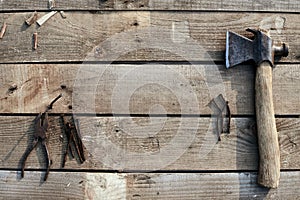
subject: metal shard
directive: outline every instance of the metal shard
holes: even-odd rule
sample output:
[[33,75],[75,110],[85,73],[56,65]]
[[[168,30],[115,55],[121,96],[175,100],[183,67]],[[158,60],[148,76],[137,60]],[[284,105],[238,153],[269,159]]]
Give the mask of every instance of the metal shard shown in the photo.
[[268,61],[272,67],[274,64],[274,56],[281,56],[286,57],[288,54],[288,46],[283,43],[278,46],[274,45],[272,40],[267,32],[260,30],[251,29],[247,28],[246,31],[250,32],[254,35],[254,39],[252,40],[243,36],[227,30],[226,37],[226,67],[229,68],[244,62],[251,60],[255,62],[257,66],[264,61]]
[[239,64],[253,59],[253,42],[252,40],[240,35],[230,31],[227,31],[226,36],[226,67],[229,68]]

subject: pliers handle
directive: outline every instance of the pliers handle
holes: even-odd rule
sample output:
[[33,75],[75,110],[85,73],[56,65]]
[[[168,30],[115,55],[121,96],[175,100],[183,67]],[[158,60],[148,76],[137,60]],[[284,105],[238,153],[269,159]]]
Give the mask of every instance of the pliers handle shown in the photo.
[[48,113],[46,112],[43,113],[39,113],[39,115],[35,118],[34,122],[35,124],[35,128],[34,139],[32,143],[27,149],[23,155],[22,158],[23,158],[22,161],[21,167],[22,165],[21,175],[22,179],[24,177],[24,173],[25,163],[28,157],[34,148],[35,149],[37,146],[38,142],[42,142],[41,143],[46,154],[46,164],[47,164],[46,168],[46,172],[44,176],[44,180],[45,182],[48,176],[51,163],[50,156],[46,142],[47,136],[46,138],[46,133],[49,125],[48,122]]

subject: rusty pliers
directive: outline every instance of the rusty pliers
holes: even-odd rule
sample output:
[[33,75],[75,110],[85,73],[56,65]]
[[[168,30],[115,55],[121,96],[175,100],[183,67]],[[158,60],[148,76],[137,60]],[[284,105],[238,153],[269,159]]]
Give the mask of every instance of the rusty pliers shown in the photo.
[[63,156],[62,168],[64,168],[67,157],[68,151],[71,158],[73,158],[77,155],[78,156],[78,160],[80,163],[81,164],[85,161],[84,148],[81,138],[79,130],[76,126],[79,123],[72,118],[72,120],[68,122],[66,122],[63,115],[61,117],[63,124],[65,133],[67,137],[66,136],[67,141],[67,145],[64,153]]
[[33,141],[30,145],[25,152],[22,157],[22,162],[21,166],[22,166],[21,176],[22,178],[24,177],[24,173],[25,163],[27,159],[27,158],[32,151],[32,150],[36,148],[38,143],[41,142],[41,143],[46,154],[46,156],[45,157],[47,166],[46,167],[46,172],[44,176],[44,180],[45,182],[48,176],[51,163],[51,162],[48,149],[47,147],[46,140],[47,139],[46,134],[49,124],[48,123],[48,113],[46,112],[43,113],[39,113],[39,115],[35,118],[34,122],[35,126],[34,140]]

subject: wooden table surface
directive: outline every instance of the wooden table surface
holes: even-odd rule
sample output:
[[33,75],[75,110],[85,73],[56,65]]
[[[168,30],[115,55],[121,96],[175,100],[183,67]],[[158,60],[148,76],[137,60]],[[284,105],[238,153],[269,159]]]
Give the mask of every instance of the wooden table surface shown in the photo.
[[[300,0],[288,1],[278,0],[264,1],[254,0],[250,1],[236,0],[225,1],[207,0],[192,1],[164,0],[57,0],[53,10],[64,11],[67,18],[62,17],[59,12],[41,26],[34,24],[28,27],[24,22],[36,10],[39,17],[49,13],[48,0],[32,1],[1,0],[0,5],[0,29],[5,22],[8,28],[0,42],[0,199],[209,199],[300,199],[300,103]],[[277,128],[281,154],[281,176],[279,189],[265,189],[256,184],[258,157],[254,107],[254,84],[255,68],[249,63],[226,70],[224,58],[226,30],[231,30],[243,35],[250,35],[244,30],[249,27],[267,29],[274,40],[288,43],[290,48],[289,57],[276,60],[273,72],[273,94]],[[20,160],[34,133],[33,119],[61,92],[64,96],[55,104],[49,115],[49,129],[47,133],[47,140],[52,162],[50,173],[47,182],[42,181],[45,163],[41,149],[33,150],[27,161],[24,179],[20,179]],[[82,165],[68,157],[65,168],[61,168],[62,156],[66,143],[63,139],[61,114],[78,119],[87,159]],[[209,104],[218,94],[222,94],[228,103],[232,115],[229,134],[221,134],[221,141],[217,141],[216,122]],[[33,33],[38,33],[38,48],[33,50]]]

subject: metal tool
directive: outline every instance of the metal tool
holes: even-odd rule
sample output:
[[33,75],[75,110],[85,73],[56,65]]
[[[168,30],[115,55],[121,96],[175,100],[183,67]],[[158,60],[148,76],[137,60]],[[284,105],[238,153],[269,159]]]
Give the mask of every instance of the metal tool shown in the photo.
[[287,45],[283,43],[279,46],[275,46],[272,39],[270,38],[268,34],[260,30],[246,29],[250,32],[254,34],[254,39],[249,39],[233,32],[227,31],[226,40],[226,67],[229,68],[246,61],[254,61],[257,66],[256,70],[255,89],[255,102],[257,127],[259,154],[259,162],[258,183],[263,186],[270,188],[277,188],[279,184],[280,172],[280,154],[277,131],[276,128],[273,103],[272,90],[272,68],[274,65],[274,56],[281,56],[286,57],[288,54],[288,49]]
[[[230,109],[227,100],[226,102],[222,94],[221,94],[219,95],[210,101],[208,105],[214,113],[213,114],[213,115],[216,119],[216,123],[215,121],[216,127],[216,133],[218,141],[221,141],[221,135],[222,133],[226,133],[229,134],[230,132],[230,128],[231,116]],[[226,117],[228,117],[227,124],[224,128],[224,122]]]
[[34,121],[35,125],[35,130],[34,139],[32,143],[27,149],[23,155],[22,158],[23,158],[22,165],[21,175],[22,179],[24,177],[24,173],[25,163],[27,159],[27,158],[34,148],[35,149],[37,146],[38,142],[41,142],[46,154],[45,159],[46,157],[46,164],[47,164],[46,168],[46,172],[44,178],[44,180],[45,182],[48,176],[51,163],[49,153],[46,142],[46,134],[48,127],[48,113],[46,112],[44,113],[39,113],[39,114]]
[[63,159],[62,168],[66,165],[65,164],[67,157],[68,152],[71,158],[74,158],[76,154],[77,155],[79,162],[82,163],[85,161],[84,150],[84,149],[80,134],[75,122],[72,117],[72,121],[68,122],[67,123],[63,116],[61,116],[67,141],[67,146],[63,155]]
[[21,159],[21,178],[25,177],[24,176],[24,170],[26,161],[32,150],[36,148],[38,143],[40,142],[45,152],[46,165],[46,172],[43,180],[46,181],[49,173],[51,163],[50,156],[46,142],[47,138],[46,132],[47,132],[49,124],[48,117],[48,111],[52,109],[54,103],[62,97],[62,94],[59,94],[55,99],[51,101],[51,102],[47,107],[45,111],[46,112],[41,113],[35,118],[34,123],[35,126],[34,139],[33,141],[26,150]]

